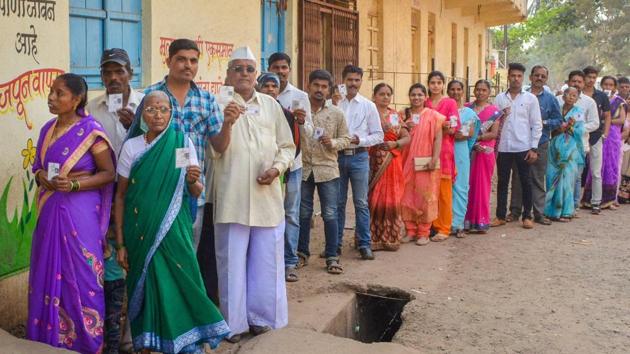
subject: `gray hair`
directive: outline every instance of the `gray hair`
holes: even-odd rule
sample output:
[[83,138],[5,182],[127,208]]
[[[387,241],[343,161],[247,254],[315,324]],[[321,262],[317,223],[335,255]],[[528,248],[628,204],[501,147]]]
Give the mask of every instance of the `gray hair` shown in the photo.
[[157,91],[153,91],[145,95],[144,99],[147,101],[151,98],[160,98],[166,100],[169,104],[169,108],[171,105],[170,99],[169,97],[164,91],[156,90]]

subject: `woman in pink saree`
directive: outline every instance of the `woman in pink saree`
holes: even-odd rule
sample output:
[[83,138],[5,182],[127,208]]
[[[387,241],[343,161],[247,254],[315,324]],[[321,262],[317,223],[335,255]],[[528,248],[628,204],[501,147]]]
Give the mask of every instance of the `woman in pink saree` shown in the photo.
[[475,111],[480,119],[481,127],[471,158],[470,179],[470,186],[468,198],[468,205],[464,223],[465,230],[469,232],[486,233],[490,226],[490,205],[491,185],[496,159],[494,149],[502,113],[498,108],[488,102],[491,89],[490,83],[485,80],[479,80],[475,85],[474,92],[476,100],[467,106]]
[[113,151],[104,131],[100,124],[84,110],[87,98],[87,85],[80,76],[73,74],[63,74],[54,81],[48,99],[49,111],[57,116],[42,127],[38,141],[36,161],[32,169],[39,187],[38,194],[39,215],[36,228],[33,235],[28,300],[29,308],[26,338],[83,353],[100,353],[103,345],[104,302],[103,281],[103,247],[109,222],[115,172]]

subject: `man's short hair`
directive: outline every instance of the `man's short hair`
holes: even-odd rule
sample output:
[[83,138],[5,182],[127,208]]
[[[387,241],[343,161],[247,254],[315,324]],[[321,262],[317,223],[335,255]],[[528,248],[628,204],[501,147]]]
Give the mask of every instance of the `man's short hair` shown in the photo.
[[345,79],[347,75],[352,73],[359,74],[362,78],[363,76],[363,69],[360,67],[350,64],[346,66],[345,66],[342,72],[342,78],[344,78]]
[[575,75],[582,77],[582,79],[585,79],[585,75],[583,71],[579,70],[574,70],[569,73],[568,78],[569,82]]
[[309,84],[316,80],[323,80],[328,81],[329,84],[332,88],[333,84],[333,79],[331,73],[326,70],[320,69],[312,71],[309,75]]
[[548,76],[549,74],[549,70],[546,66],[542,65],[536,65],[532,67],[531,72],[530,74],[532,75],[534,74],[536,70],[540,69],[544,69],[546,72]]
[[173,57],[175,54],[181,50],[196,50],[199,55],[200,51],[196,43],[189,39],[181,38],[175,40],[170,44],[169,49],[169,59]]
[[276,52],[271,55],[268,59],[268,67],[271,67],[272,64],[278,61],[279,61],[283,60],[287,62],[288,66],[291,67],[291,59],[289,55],[283,52]]
[[630,84],[630,79],[628,77],[622,76],[617,79],[619,85],[626,84]]
[[594,74],[598,75],[599,74],[599,70],[593,66],[587,66],[582,70],[585,75]]
[[520,63],[509,63],[508,68],[508,75],[514,70],[524,73],[526,72],[526,69],[524,65]]

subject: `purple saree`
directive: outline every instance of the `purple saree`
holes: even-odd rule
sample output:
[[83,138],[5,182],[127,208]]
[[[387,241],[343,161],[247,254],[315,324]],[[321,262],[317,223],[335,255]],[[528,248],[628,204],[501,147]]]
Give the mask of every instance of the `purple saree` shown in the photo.
[[[601,208],[607,208],[617,202],[617,197],[619,185],[622,153],[621,149],[623,144],[621,137],[622,133],[623,125],[611,125],[608,136],[603,142],[602,171],[601,169],[602,181],[602,195]],[[611,115],[612,119],[617,119],[626,105],[625,101],[618,94],[610,98]],[[586,205],[590,205],[592,190],[592,177],[589,170],[587,177],[582,202]]]
[[[29,284],[27,338],[57,347],[62,347],[82,353],[100,353],[103,345],[104,300],[103,283],[103,250],[104,236],[108,226],[112,199],[113,183],[100,189],[66,193],[46,190],[40,187],[38,191],[38,204],[39,214],[36,228],[33,235]],[[96,165],[92,154],[111,148],[101,125],[88,115],[79,121],[57,140],[51,143],[51,138],[57,119],[52,119],[41,128],[37,149],[37,155],[32,171],[46,170],[49,163],[59,163],[61,176],[79,172],[96,172]]]

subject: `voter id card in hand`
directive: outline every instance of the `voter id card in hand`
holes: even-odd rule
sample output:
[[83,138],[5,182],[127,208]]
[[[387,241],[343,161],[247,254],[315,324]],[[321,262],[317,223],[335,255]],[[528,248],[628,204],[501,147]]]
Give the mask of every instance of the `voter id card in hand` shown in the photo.
[[293,111],[298,110],[305,110],[305,108],[302,101],[300,100],[293,100],[291,104],[291,108]]
[[108,111],[113,113],[123,108],[123,95],[122,93],[120,94],[112,94],[108,95]]
[[60,171],[60,165],[59,163],[49,162],[47,172],[48,172],[47,179],[50,180],[59,175]]
[[450,127],[455,128],[453,127],[457,127],[458,118],[455,116],[453,115],[449,117],[450,125]]
[[418,114],[412,114],[412,122],[415,124],[419,124],[420,122],[420,115]]
[[175,168],[184,168],[188,167],[191,163],[190,162],[190,149],[188,148],[176,148],[176,153]]
[[324,128],[320,127],[316,127],[313,134],[313,139],[318,140],[324,135]]
[[219,93],[217,99],[218,103],[224,105],[228,105],[234,98],[234,87],[225,85],[219,88]]
[[395,127],[399,126],[400,122],[399,115],[395,113],[391,114],[390,113],[389,118],[390,124],[394,127]]
[[340,95],[344,97],[347,96],[347,88],[345,84],[342,84],[338,85],[338,90]]

